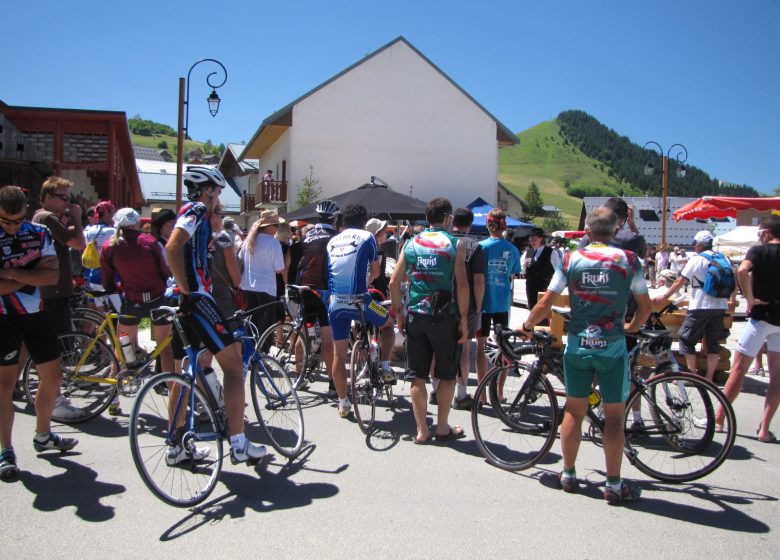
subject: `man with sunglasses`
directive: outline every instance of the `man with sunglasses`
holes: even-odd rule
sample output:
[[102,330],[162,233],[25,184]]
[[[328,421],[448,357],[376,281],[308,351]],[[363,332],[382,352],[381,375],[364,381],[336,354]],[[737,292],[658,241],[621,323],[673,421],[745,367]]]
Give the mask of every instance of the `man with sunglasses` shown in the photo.
[[16,380],[21,348],[23,342],[37,367],[41,381],[36,396],[36,434],[32,443],[36,451],[54,450],[67,451],[76,446],[78,440],[60,437],[50,431],[50,421],[61,378],[60,359],[60,347],[50,318],[42,311],[41,288],[57,282],[57,258],[51,234],[46,227],[28,222],[25,218],[27,205],[25,192],[17,186],[0,187],[0,331],[2,335],[0,339],[0,478],[12,477],[18,472],[15,455],[12,445],[12,431],[14,415],[12,395]]
[[[82,252],[86,246],[81,220],[82,208],[71,201],[71,190],[74,184],[69,180],[61,177],[53,176],[44,181],[40,193],[41,208],[33,215],[32,222],[47,226],[52,235],[58,263],[58,278],[56,283],[41,288],[44,305],[44,311],[58,335],[72,330],[70,298],[74,295],[72,267],[70,256],[70,248]],[[55,405],[57,416],[64,419],[76,419],[83,413],[71,406],[64,396],[59,396]]]

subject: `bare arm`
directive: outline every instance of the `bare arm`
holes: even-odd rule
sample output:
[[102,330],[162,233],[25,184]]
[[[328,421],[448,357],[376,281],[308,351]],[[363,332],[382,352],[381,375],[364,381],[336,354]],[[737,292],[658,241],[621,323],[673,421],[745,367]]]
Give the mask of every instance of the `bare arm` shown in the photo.
[[465,343],[467,336],[467,330],[469,299],[470,298],[468,280],[465,265],[465,245],[462,241],[458,241],[454,271],[457,288],[457,301],[460,319],[460,334],[458,342],[460,344]]
[[766,302],[755,299],[752,288],[752,262],[746,259],[740,263],[737,272],[737,277],[744,296],[746,300],[747,308],[747,313],[749,313],[754,305],[759,304],[765,304]]
[[22,269],[12,268],[0,270],[0,295],[5,295],[13,292],[25,286],[46,286],[56,284],[59,276],[58,271],[58,264],[56,256],[47,256],[41,258],[32,269]]
[[289,279],[288,277],[289,273],[289,269],[291,261],[291,253],[289,249],[284,255],[284,269],[282,272],[282,276],[284,284],[288,284]]
[[368,281],[369,284],[379,276],[380,270],[381,260],[377,259],[377,260],[371,262],[369,266],[369,270]]
[[223,252],[224,260],[225,264],[232,287],[239,287],[241,280],[241,274],[234,247],[230,246],[225,248]]
[[175,227],[166,245],[166,252],[168,264],[172,274],[179,288],[181,294],[189,295],[189,288],[186,277],[183,248],[189,239],[189,234],[183,229]]
[[688,279],[682,276],[677,278],[667,290],[665,294],[658,295],[652,299],[652,303],[660,303],[678,292],[681,287],[688,283]]
[[521,325],[521,329],[527,332],[533,329],[533,327],[549,315],[554,302],[559,293],[549,290],[547,290],[543,296],[537,302],[526,321]]
[[473,285],[476,308],[476,312],[479,313],[482,311],[482,306],[484,297],[485,289],[485,277],[484,273],[475,273],[473,277]]
[[401,284],[407,278],[406,269],[405,257],[403,249],[399,256],[394,270],[390,280],[389,287],[392,304],[395,311],[395,316],[399,331],[403,334],[405,333],[405,312],[403,304],[403,299],[401,291]]

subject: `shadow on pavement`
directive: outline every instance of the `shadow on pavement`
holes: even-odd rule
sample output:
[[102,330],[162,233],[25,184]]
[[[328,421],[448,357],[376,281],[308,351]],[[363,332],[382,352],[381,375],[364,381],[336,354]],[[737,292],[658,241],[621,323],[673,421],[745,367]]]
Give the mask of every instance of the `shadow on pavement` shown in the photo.
[[[701,483],[674,485],[651,481],[634,482],[643,492],[639,501],[622,506],[632,510],[704,526],[738,532],[755,533],[768,533],[771,529],[766,523],[752,517],[734,506],[749,506],[755,502],[766,501],[777,502],[777,497],[734,489],[711,486]],[[588,480],[581,480],[578,495],[603,501],[603,482],[595,483]],[[543,486],[560,491],[557,472],[538,471],[527,477],[537,478]],[[703,502],[701,507],[689,504],[676,503],[664,498],[664,492],[668,495],[683,494]],[[578,498],[573,494],[572,499]]]
[[[328,483],[296,483],[289,478],[301,470],[310,470],[321,473],[339,474],[347,469],[349,465],[343,465],[332,471],[307,468],[306,463],[315,446],[310,444],[293,462],[281,464],[264,461],[250,474],[232,471],[223,471],[219,481],[229,489],[227,493],[202,505],[192,509],[190,513],[166,530],[160,537],[160,541],[170,541],[183,536],[205,525],[217,524],[227,517],[234,519],[244,517],[248,509],[261,513],[307,506],[312,504],[314,500],[331,498],[339,492],[338,486]],[[281,466],[277,473],[269,470],[268,466]]]
[[66,458],[76,454],[65,455],[59,454],[41,454],[40,458],[48,461],[54,466],[65,470],[61,473],[50,477],[38,475],[27,471],[20,472],[19,479],[30,492],[36,495],[33,505],[35,509],[42,511],[54,511],[68,507],[74,507],[76,515],[83,520],[91,522],[101,522],[111,520],[115,514],[114,507],[102,504],[101,499],[108,496],[122,493],[127,489],[121,485],[97,481],[98,472]]

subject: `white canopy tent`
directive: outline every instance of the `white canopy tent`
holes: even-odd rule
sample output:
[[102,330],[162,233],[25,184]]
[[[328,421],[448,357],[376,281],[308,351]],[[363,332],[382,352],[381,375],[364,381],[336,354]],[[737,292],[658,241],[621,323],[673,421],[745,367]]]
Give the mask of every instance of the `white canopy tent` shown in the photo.
[[759,243],[757,231],[759,226],[739,226],[734,229],[722,235],[715,237],[713,244],[715,250],[723,253],[732,259],[737,258],[742,258],[750,247]]

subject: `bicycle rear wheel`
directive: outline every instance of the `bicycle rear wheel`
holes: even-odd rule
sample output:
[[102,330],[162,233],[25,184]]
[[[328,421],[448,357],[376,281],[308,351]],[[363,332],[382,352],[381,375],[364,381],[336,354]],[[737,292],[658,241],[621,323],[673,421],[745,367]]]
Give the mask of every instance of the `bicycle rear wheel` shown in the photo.
[[[700,377],[684,373],[661,373],[650,378],[645,387],[636,388],[629,396],[626,408],[626,454],[630,462],[644,474],[665,482],[688,482],[710,474],[724,462],[733,447],[736,435],[736,423],[733,408],[721,391],[713,384]],[[724,432],[716,431],[715,414],[720,406],[725,410]],[[636,426],[631,411],[637,402],[642,414],[643,426]]]
[[[111,403],[117,393],[116,385],[113,380],[119,370],[118,362],[112,350],[103,342],[81,333],[72,332],[60,335],[58,338],[62,348],[61,361],[62,379],[60,385],[61,395],[70,401],[72,415],[61,417],[53,413],[52,420],[59,423],[74,424],[84,422],[101,414]],[[29,402],[34,403],[40,381],[39,373],[34,363],[28,358],[23,371],[23,384]]]
[[372,381],[370,356],[369,351],[363,341],[359,340],[353,344],[350,362],[351,396],[356,420],[361,431],[366,435],[370,434],[374,424],[377,394],[375,380]]
[[[558,424],[558,406],[554,390],[545,376],[522,363],[515,363],[505,368],[493,368],[479,385],[475,393],[475,406],[471,409],[472,427],[477,445],[489,463],[503,469],[514,471],[530,468],[544,457],[554,442]],[[479,407],[478,403],[489,397],[491,404]]]
[[254,409],[272,445],[279,453],[288,458],[294,458],[300,451],[304,442],[304,419],[298,395],[288,374],[277,360],[265,354],[259,354],[259,360],[253,360],[251,374],[251,392]]
[[260,337],[256,348],[257,352],[264,353],[277,360],[289,375],[296,389],[304,385],[308,371],[310,356],[308,338],[302,335],[301,329],[289,321],[284,321],[275,324],[268,328]]
[[[180,507],[192,506],[206,499],[213,490],[219,478],[222,466],[223,454],[222,443],[223,437],[221,425],[212,406],[200,388],[195,388],[195,411],[189,409],[190,380],[180,375],[164,373],[153,377],[143,386],[136,399],[130,418],[129,438],[132,456],[137,470],[143,481],[153,494],[166,503]],[[191,419],[194,425],[192,430],[188,428]],[[179,422],[171,421],[175,416]]]

